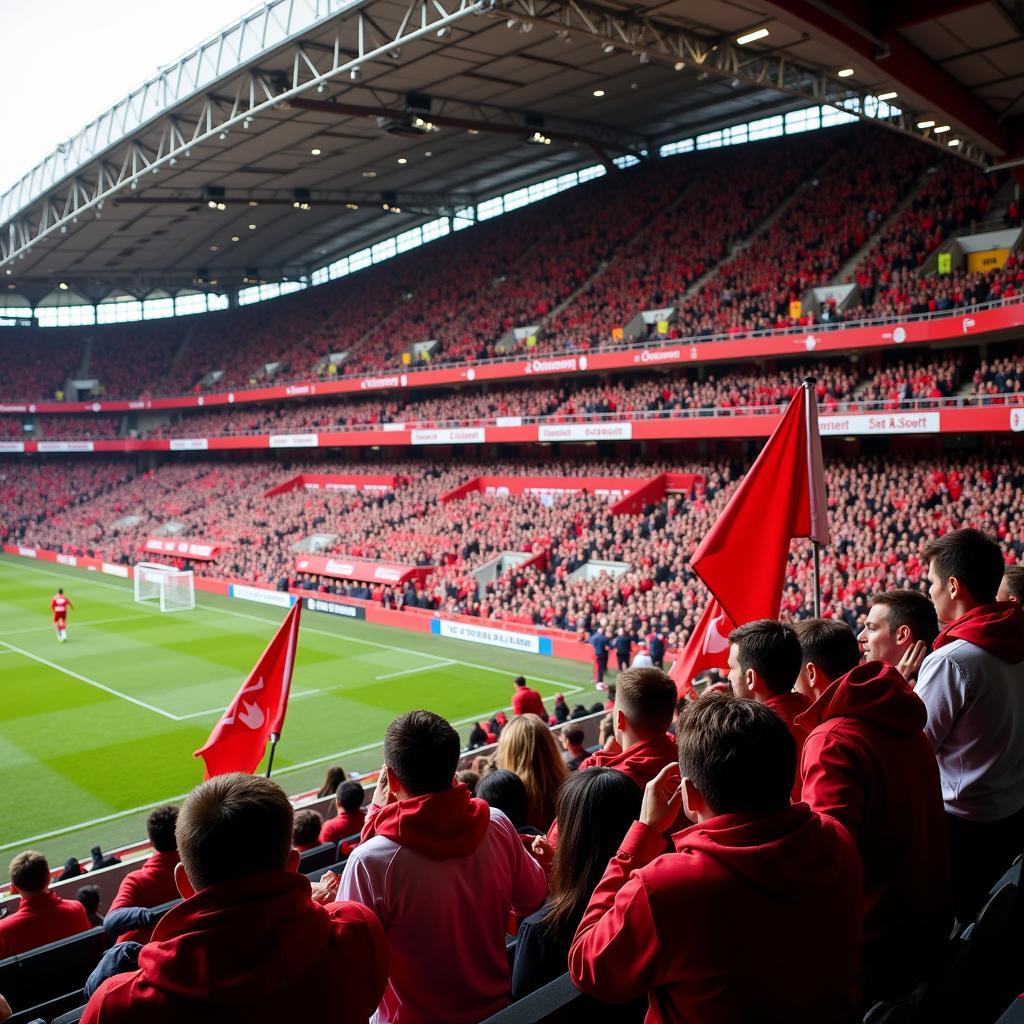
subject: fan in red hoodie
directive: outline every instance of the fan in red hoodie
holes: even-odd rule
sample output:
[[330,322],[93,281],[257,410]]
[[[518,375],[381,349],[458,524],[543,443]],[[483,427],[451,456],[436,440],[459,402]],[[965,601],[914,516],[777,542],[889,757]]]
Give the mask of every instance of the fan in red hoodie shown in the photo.
[[[806,731],[795,724],[795,718],[811,705],[806,696],[794,690],[802,663],[800,643],[793,629],[774,620],[765,619],[750,622],[733,630],[729,636],[728,675],[731,688],[735,696],[756,701],[770,708],[785,722],[796,744],[798,765]],[[795,803],[800,800],[800,781],[797,773],[792,794]]]
[[22,897],[18,909],[12,914],[0,920],[0,959],[16,955],[92,928],[84,907],[77,901],[65,900],[49,891],[50,875],[48,863],[42,853],[27,851],[16,856],[10,863],[10,877],[13,891]]
[[[862,873],[857,851],[847,831],[836,821],[789,802],[795,770],[795,745],[785,724],[762,704],[716,693],[688,703],[679,716],[679,764],[666,767],[646,788],[639,822],[633,825],[592,896],[569,952],[569,973],[576,987],[604,1001],[623,1002],[648,994],[648,1024],[733,1024],[743,1021],[771,1020],[797,1024],[849,1024],[858,1006],[857,968],[860,939]],[[696,824],[673,835],[674,852],[664,853],[663,833],[681,808]]]
[[[360,783],[352,781],[341,782],[336,792],[336,815],[323,824],[319,836],[320,843],[337,843],[352,836],[358,836],[364,826],[366,814],[362,807],[365,797],[364,789]],[[351,849],[344,851],[344,856],[349,853]]]
[[[174,875],[179,858],[176,847],[175,829],[179,808],[169,805],[153,810],[147,819],[147,833],[154,852],[141,867],[125,876],[110,906],[110,913],[125,908],[154,908],[179,897]],[[126,931],[118,937],[117,942],[133,941],[146,943],[152,935],[152,927],[141,927]]]
[[[675,762],[678,755],[675,741],[666,733],[672,722],[678,697],[676,685],[666,672],[653,668],[630,668],[619,673],[616,680],[615,703],[612,710],[614,737],[606,747],[585,758],[577,770],[598,767],[612,768],[626,775],[641,789],[667,765]],[[552,848],[557,843],[557,821],[549,829],[546,839]],[[533,852],[543,859],[551,855],[551,850],[535,844]]]
[[937,767],[925,734],[926,708],[896,669],[876,661],[858,665],[861,650],[851,630],[842,622],[812,618],[796,625],[804,657],[799,687],[817,700],[795,723],[808,731],[801,758],[802,799],[814,810],[842,821],[857,843],[865,871],[862,982],[867,997],[881,1000],[905,994],[942,948],[950,932],[952,916],[948,858]]
[[312,901],[309,880],[296,872],[299,854],[291,849],[293,809],[282,789],[268,779],[239,774],[214,776],[192,792],[181,809],[177,830],[181,862],[174,872],[184,900],[159,920],[150,942],[139,951],[139,970],[108,979],[93,994],[82,1018],[83,1024],[206,1024],[253,1024],[258,1021],[319,1020],[329,1007],[331,1021],[363,1024],[379,1000],[387,980],[387,946],[379,923],[371,912],[355,904],[318,905]]
[[1001,549],[993,540],[975,530],[959,530],[944,535],[925,549],[931,598],[943,629],[920,667],[915,690],[927,708],[926,732],[938,761],[951,855],[955,909],[959,920],[970,920],[980,907],[992,885],[1024,847],[1024,611],[1018,603],[995,601],[1005,570]]
[[[360,842],[348,861],[337,894],[372,908],[384,926],[392,958],[388,985],[372,1020],[377,1024],[474,1024],[503,1008],[509,1001],[511,980],[504,938],[509,913],[524,916],[539,908],[546,891],[545,873],[527,852],[511,821],[500,811],[470,797],[465,784],[452,785],[461,745],[457,732],[443,719],[427,711],[412,711],[394,720],[385,734],[385,763]],[[339,884],[335,876],[327,884]]]
[[523,676],[519,676],[514,679],[515,690],[512,697],[512,706],[515,716],[531,713],[537,715],[544,722],[548,722],[548,716],[540,694],[528,686]]

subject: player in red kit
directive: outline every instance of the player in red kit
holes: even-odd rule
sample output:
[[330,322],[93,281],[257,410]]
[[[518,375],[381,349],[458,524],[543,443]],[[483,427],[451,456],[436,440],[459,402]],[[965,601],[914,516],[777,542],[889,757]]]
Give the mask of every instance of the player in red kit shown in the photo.
[[64,594],[63,589],[59,589],[57,593],[50,601],[56,633],[59,642],[65,642],[67,638],[67,609],[74,609],[74,605]]

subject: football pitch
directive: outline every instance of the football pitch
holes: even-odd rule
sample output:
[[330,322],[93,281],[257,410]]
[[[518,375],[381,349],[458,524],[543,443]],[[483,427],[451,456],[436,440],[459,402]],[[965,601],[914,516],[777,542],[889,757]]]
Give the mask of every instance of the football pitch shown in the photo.
[[[198,592],[195,610],[170,614],[134,602],[130,581],[0,555],[0,878],[13,854],[29,847],[44,851],[53,864],[84,854],[97,842],[107,849],[145,837],[144,820],[151,807],[182,798],[202,777],[203,761],[193,758],[285,615],[284,610]],[[571,705],[598,700],[586,664],[532,655],[304,611],[288,713],[272,774],[290,794],[318,788],[328,764],[340,764],[349,772],[379,768],[383,731],[396,714],[423,706],[447,717],[466,740],[470,723],[509,706],[513,676],[523,673],[547,700],[562,691]],[[61,585],[73,603],[67,644],[57,643],[48,602]]]

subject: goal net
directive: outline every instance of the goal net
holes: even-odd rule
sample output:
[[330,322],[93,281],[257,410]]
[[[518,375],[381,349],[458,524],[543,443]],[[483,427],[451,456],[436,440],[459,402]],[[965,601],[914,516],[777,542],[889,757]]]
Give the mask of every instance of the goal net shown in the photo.
[[135,601],[141,603],[158,601],[161,612],[170,612],[193,609],[195,605],[194,576],[193,571],[180,571],[171,566],[158,563],[140,562],[134,566],[134,585]]

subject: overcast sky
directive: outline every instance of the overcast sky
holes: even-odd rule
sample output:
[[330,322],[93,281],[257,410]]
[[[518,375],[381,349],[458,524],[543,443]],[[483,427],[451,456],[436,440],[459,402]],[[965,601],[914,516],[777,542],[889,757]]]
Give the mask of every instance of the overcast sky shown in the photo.
[[29,0],[0,0],[0,98],[0,194],[64,141],[167,64],[258,5],[257,0]]

